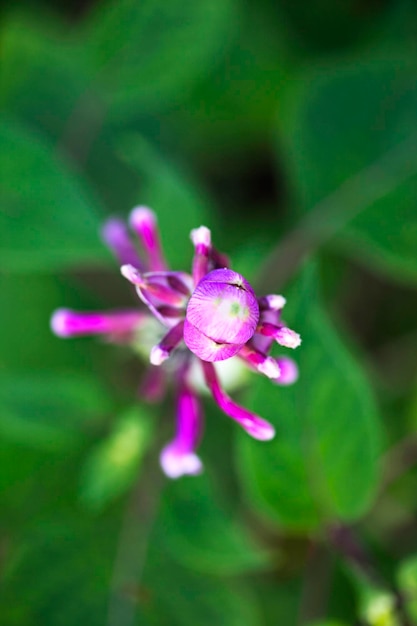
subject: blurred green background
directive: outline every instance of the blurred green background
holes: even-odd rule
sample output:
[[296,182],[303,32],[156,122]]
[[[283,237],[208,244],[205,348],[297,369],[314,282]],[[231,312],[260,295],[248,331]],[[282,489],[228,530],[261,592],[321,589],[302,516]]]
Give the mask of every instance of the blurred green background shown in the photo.
[[[56,0],[9,2],[1,4],[0,167],[0,576],[0,623],[5,626],[206,626],[410,626],[417,621],[417,4],[410,0]],[[192,254],[189,230],[204,223],[212,230],[215,246],[231,255],[233,266],[263,292],[283,293],[288,299],[286,321],[303,335],[303,344],[295,354],[301,378],[292,388],[279,388],[255,375],[235,397],[275,424],[277,437],[263,444],[248,438],[209,401],[204,403],[207,422],[201,454],[206,470],[202,476],[170,482],[158,470],[158,451],[172,434],[174,411],[172,395],[160,406],[145,406],[137,392],[146,365],[125,350],[93,339],[58,340],[49,330],[50,313],[59,306],[87,310],[135,305],[135,301],[99,236],[100,225],[108,215],[125,215],[136,204],[149,204],[157,213],[167,256],[173,268],[188,270]]]

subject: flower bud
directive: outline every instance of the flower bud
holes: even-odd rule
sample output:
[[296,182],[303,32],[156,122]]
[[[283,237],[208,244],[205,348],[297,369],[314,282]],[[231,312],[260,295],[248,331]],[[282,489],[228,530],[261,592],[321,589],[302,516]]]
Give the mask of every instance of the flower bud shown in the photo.
[[249,283],[240,274],[228,269],[218,269],[210,272],[199,282],[188,303],[186,314],[186,324],[184,330],[184,340],[188,348],[201,359],[208,361],[215,361],[227,359],[236,354],[245,343],[251,338],[255,331],[259,320],[259,306],[253,290]]

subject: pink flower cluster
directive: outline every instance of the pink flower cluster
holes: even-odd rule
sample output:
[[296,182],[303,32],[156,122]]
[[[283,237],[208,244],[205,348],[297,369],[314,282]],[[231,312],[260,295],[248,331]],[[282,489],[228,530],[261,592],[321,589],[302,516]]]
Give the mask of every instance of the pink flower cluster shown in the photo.
[[[281,312],[286,300],[280,295],[256,296],[252,287],[244,277],[228,267],[228,258],[213,247],[210,230],[203,226],[191,231],[194,254],[191,273],[168,270],[161,247],[155,214],[147,207],[137,207],[130,214],[129,225],[141,243],[142,257],[138,253],[124,222],[117,219],[108,220],[103,229],[103,238],[116,255],[121,265],[121,273],[136,289],[137,294],[148,310],[166,330],[159,342],[150,349],[151,369],[143,389],[144,399],[154,399],[163,395],[165,374],[160,366],[168,359],[172,362],[177,395],[177,420],[175,438],[162,450],[160,458],[162,470],[173,479],[185,474],[196,474],[202,470],[202,463],[196,452],[202,430],[202,410],[192,376],[193,363],[200,363],[205,382],[215,401],[224,413],[236,421],[253,437],[260,440],[270,440],[275,434],[272,425],[257,415],[235,403],[222,388],[214,363],[236,357],[242,360],[252,369],[283,385],[294,383],[298,375],[296,364],[287,357],[274,358],[268,354],[274,341],[287,348],[296,348],[300,343],[300,336],[285,325],[281,319]],[[78,312],[59,308],[52,316],[51,325],[53,332],[60,337],[69,337],[99,333],[114,342],[133,344],[150,317],[143,309],[106,312]]]

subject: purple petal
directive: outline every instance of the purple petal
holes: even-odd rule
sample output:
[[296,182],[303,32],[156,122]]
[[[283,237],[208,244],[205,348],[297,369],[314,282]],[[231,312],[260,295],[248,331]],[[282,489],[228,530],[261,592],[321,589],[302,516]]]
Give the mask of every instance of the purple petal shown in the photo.
[[202,333],[197,329],[186,319],[184,325],[184,341],[188,348],[192,352],[201,359],[205,361],[221,361],[229,358],[238,353],[243,344],[217,343]]

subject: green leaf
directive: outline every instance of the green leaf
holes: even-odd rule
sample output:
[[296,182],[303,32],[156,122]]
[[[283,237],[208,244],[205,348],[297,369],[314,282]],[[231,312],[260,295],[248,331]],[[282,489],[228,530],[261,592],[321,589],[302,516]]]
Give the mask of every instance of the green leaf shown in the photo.
[[106,621],[114,556],[118,534],[119,520],[101,517],[98,531],[97,519],[83,519],[79,511],[70,516],[67,509],[66,516],[50,515],[19,535],[19,541],[14,541],[10,548],[9,562],[4,576],[0,608],[3,621],[11,626],[42,624],[46,626],[74,626],[79,623],[91,626],[102,626]]
[[151,424],[146,415],[134,408],[125,413],[116,423],[113,430],[109,436],[92,450],[85,464],[81,478],[80,499],[89,507],[93,509],[99,509],[123,493],[134,483],[138,476],[139,467],[150,441]]
[[269,558],[266,552],[257,547],[239,521],[231,519],[218,502],[209,477],[205,473],[200,476],[169,483],[165,493],[161,517],[161,536],[165,545],[177,561],[193,569],[210,573],[221,573],[226,574],[239,573],[249,570],[268,567]]
[[148,619],[151,625],[168,624],[172,626],[213,626],[256,626],[260,623],[255,600],[249,588],[244,583],[202,574],[186,568],[171,560],[166,552],[161,550],[161,543],[157,541],[150,541],[150,552],[144,575],[144,583],[151,591],[147,603],[142,603],[143,617]]
[[356,519],[365,512],[371,503],[377,480],[377,460],[380,435],[375,407],[365,374],[334,331],[317,298],[317,288],[313,276],[306,274],[303,280],[296,283],[288,295],[289,303],[285,318],[290,325],[302,334],[303,343],[294,355],[299,365],[301,379],[291,387],[279,388],[270,381],[257,377],[254,383],[251,406],[257,413],[273,422],[276,428],[276,437],[269,443],[252,441],[245,433],[239,438],[238,462],[243,485],[259,510],[287,527],[304,530],[335,517],[346,520]]
[[415,205],[417,186],[417,90],[415,78],[415,65],[403,54],[390,52],[376,58],[325,64],[319,69],[308,71],[301,76],[280,115],[281,137],[286,148],[289,171],[301,208],[312,212],[306,224],[309,230],[329,237],[338,233],[337,246],[342,245],[350,255],[367,261],[400,277],[417,280],[417,211]]
[[184,96],[185,90],[211,68],[219,58],[230,30],[233,25],[233,0],[201,0],[197,2],[173,0],[166,2],[162,0],[109,0],[104,6],[100,5],[87,24],[85,40],[92,64],[97,74],[97,79],[113,110],[124,119],[128,116],[137,115],[139,108],[156,109]]
[[98,202],[82,180],[58,154],[56,150],[40,134],[31,132],[12,120],[2,119],[0,123],[0,169],[2,173],[0,184],[0,264],[12,272],[53,271],[58,268],[85,263],[96,263],[107,257],[98,234],[100,207]]
[[[69,31],[67,25],[48,14],[46,10],[37,13],[17,8],[16,13],[10,12],[2,25],[2,86],[0,96],[0,106],[11,115],[22,120],[34,128],[40,128],[50,136],[60,141],[70,141],[74,126],[72,115],[79,112],[78,107],[80,103],[87,107],[89,113],[94,102],[94,95],[89,84],[89,77],[82,48],[71,38],[75,30]],[[78,124],[83,120],[77,119]]]
[[70,372],[60,374],[51,372],[15,372],[0,374],[0,433],[7,439],[47,451],[56,452],[78,445],[85,439],[86,432],[109,411],[110,402],[105,392],[94,380],[86,378],[85,374]]
[[138,135],[132,135],[124,138],[120,146],[121,155],[138,175],[140,184],[137,196],[142,204],[149,204],[157,214],[164,251],[173,268],[186,270],[190,268],[193,250],[189,237],[190,230],[204,224],[211,227],[213,219],[208,220],[209,214],[207,200],[191,181],[184,176],[172,165],[161,158],[151,145]]

